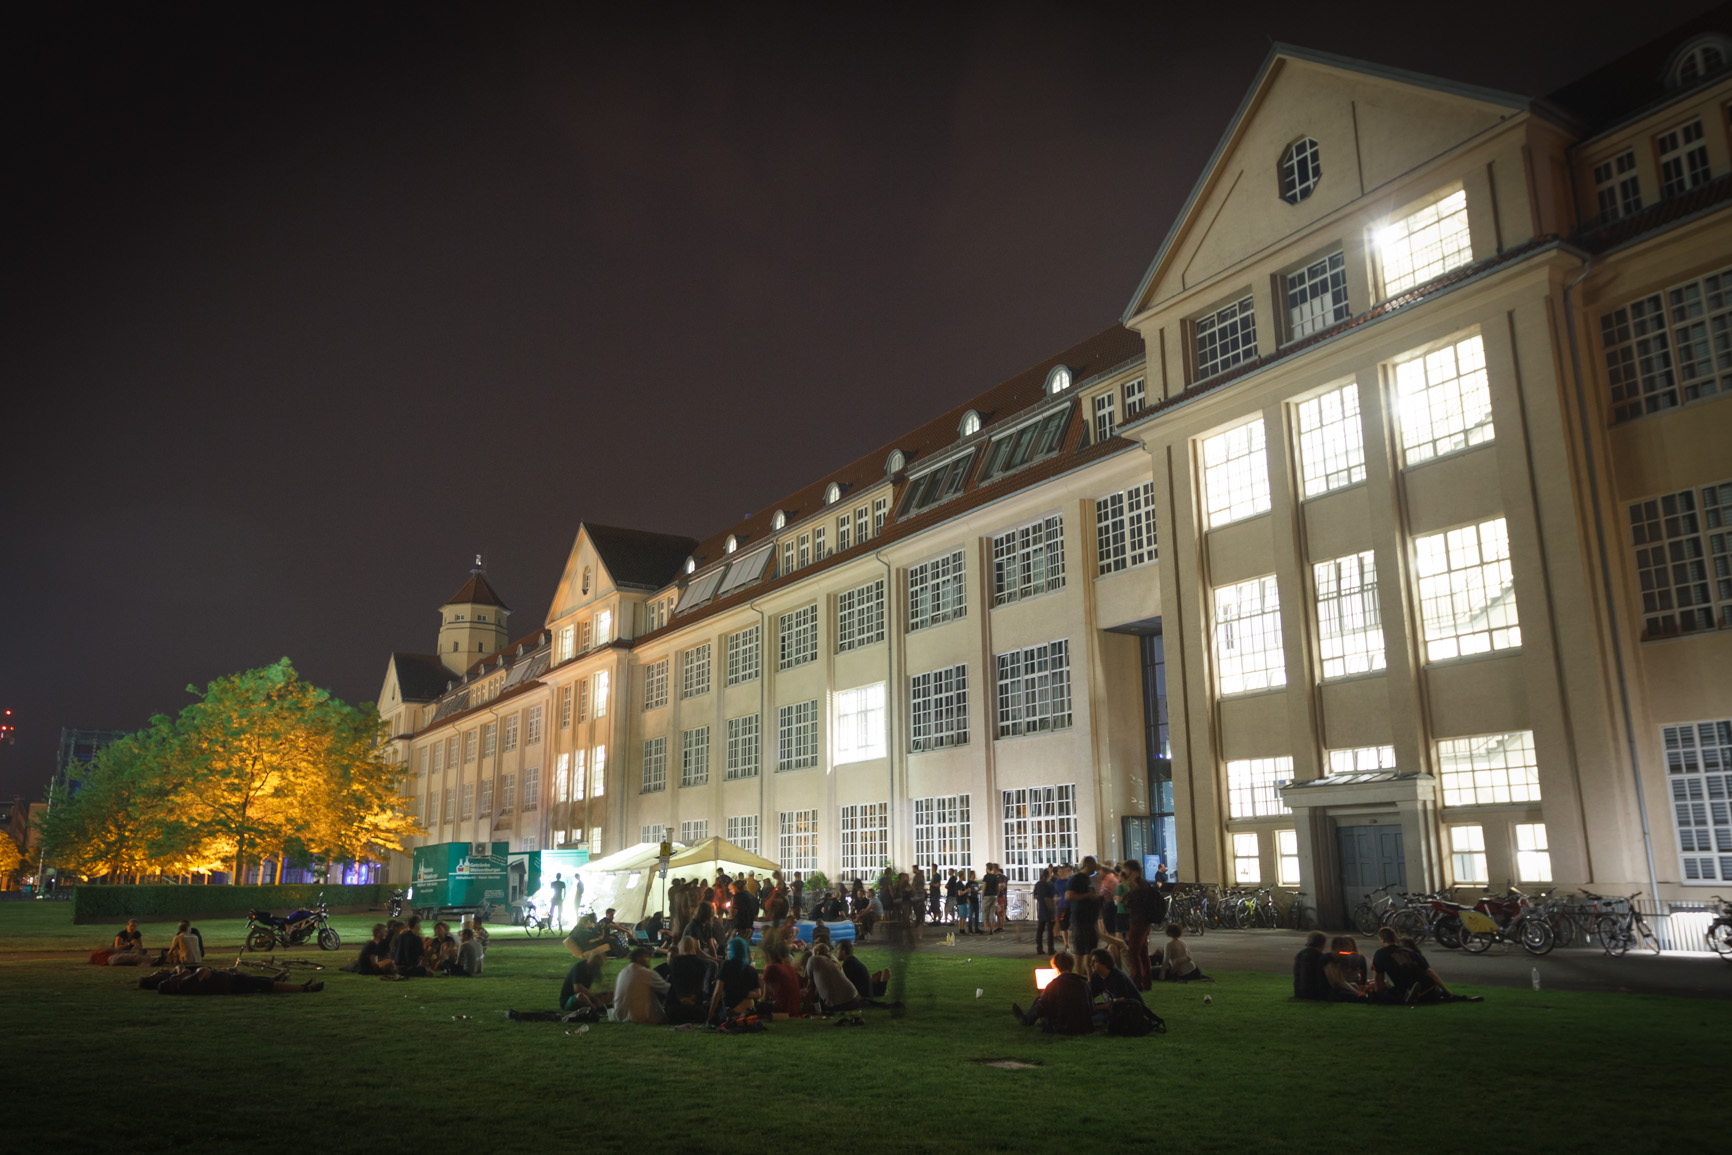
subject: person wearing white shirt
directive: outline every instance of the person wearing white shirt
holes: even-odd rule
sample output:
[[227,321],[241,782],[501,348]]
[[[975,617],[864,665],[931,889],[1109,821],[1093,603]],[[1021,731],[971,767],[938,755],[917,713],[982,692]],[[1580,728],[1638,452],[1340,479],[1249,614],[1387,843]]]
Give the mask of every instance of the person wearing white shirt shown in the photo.
[[616,980],[611,1018],[618,1023],[632,1022],[650,1024],[660,1024],[665,1020],[663,1001],[670,983],[648,967],[651,951],[644,946],[631,951],[628,965],[622,969]]

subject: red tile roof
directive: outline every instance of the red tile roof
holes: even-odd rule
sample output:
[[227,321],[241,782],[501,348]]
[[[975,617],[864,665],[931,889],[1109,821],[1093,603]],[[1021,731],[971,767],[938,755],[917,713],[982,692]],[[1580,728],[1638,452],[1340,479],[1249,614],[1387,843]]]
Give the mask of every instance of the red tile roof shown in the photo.
[[485,605],[496,605],[510,613],[509,608],[498,596],[487,581],[484,572],[472,571],[470,578],[444,605],[476,604]]

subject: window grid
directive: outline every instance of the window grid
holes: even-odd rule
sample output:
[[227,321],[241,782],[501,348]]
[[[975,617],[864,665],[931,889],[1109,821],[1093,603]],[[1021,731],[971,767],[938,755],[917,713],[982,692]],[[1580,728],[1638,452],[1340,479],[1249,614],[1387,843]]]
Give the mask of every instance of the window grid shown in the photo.
[[484,818],[491,817],[493,813],[494,791],[494,781],[490,778],[485,778],[480,784],[478,811],[479,816]]
[[886,755],[886,713],[887,687],[884,682],[843,691],[835,694],[834,764],[839,765],[880,758]]
[[1543,883],[1552,881],[1552,871],[1545,825],[1540,823],[1514,825],[1517,881],[1523,883]]
[[525,746],[538,744],[542,737],[542,717],[543,709],[541,705],[530,706],[526,714],[524,741]]
[[1659,135],[1656,139],[1660,158],[1660,171],[1663,199],[1669,199],[1707,182],[1712,177],[1701,120],[1696,119]]
[[817,605],[815,603],[780,616],[778,621],[779,659],[779,670],[785,670],[815,661],[817,657]]
[[742,849],[754,854],[759,853],[760,839],[760,819],[758,815],[746,815],[742,816],[731,816],[726,819],[726,840]]
[[640,827],[640,842],[658,845],[663,842],[668,841],[668,828],[663,824],[647,824]]
[[443,799],[442,824],[451,824],[455,819],[455,787],[449,787],[444,790]]
[[573,688],[569,684],[560,690],[560,729],[570,729],[573,713]]
[[645,665],[644,711],[666,706],[668,701],[669,659],[664,658],[659,661]]
[[1320,150],[1316,140],[1304,137],[1288,146],[1283,155],[1281,164],[1279,196],[1288,204],[1296,204],[1305,199],[1311,194],[1321,177]]
[[1384,228],[1376,237],[1382,269],[1385,297],[1391,297],[1472,260],[1471,242],[1464,189],[1457,191]]
[[475,762],[477,757],[479,734],[478,730],[470,730],[462,736],[463,764],[470,764]]
[[1495,440],[1489,385],[1481,336],[1474,334],[1455,343],[1398,363],[1394,370],[1404,467],[1411,467],[1422,462]]
[[817,700],[778,707],[778,771],[810,768],[818,764],[817,721]]
[[573,761],[572,796],[574,801],[581,801],[585,798],[588,774],[587,767],[587,750],[580,748],[573,752]]
[[709,779],[710,730],[708,725],[682,731],[681,767],[680,786],[684,788],[706,785]]
[[726,778],[730,780],[755,777],[759,775],[762,743],[760,716],[755,714],[727,720]]
[[844,878],[873,879],[889,858],[888,821],[888,802],[844,806],[840,807],[841,873]]
[[727,683],[731,686],[760,677],[761,645],[761,626],[753,626],[747,629],[729,635],[727,639]]
[[[1706,487],[1702,496],[1715,498],[1714,514],[1723,532],[1704,536],[1696,490],[1691,489],[1632,504],[1629,508],[1630,529],[1644,613],[1644,637],[1655,638],[1716,628],[1715,585],[1710,579],[1709,561],[1710,537],[1723,563],[1726,546],[1724,490],[1732,491],[1732,484]],[[1720,592],[1732,595],[1732,575],[1721,573]],[[1732,605],[1724,612],[1726,621],[1732,624]]]
[[565,803],[571,801],[570,786],[570,772],[571,758],[569,753],[560,753],[558,757],[556,764],[552,802],[556,804]]
[[1140,414],[1146,407],[1146,383],[1144,378],[1139,378],[1124,384],[1124,419],[1127,423]]
[[1058,409],[995,437],[987,447],[980,481],[984,482],[1049,456],[1061,448],[1072,408],[1068,403]]
[[1261,882],[1260,865],[1260,857],[1257,834],[1253,832],[1238,832],[1232,834],[1234,862],[1235,882],[1241,885],[1250,884],[1254,885]]
[[1038,880],[1040,870],[1047,865],[1078,862],[1075,784],[1002,791],[1002,810],[1004,845],[1004,868],[1011,882],[1030,883]]
[[1366,476],[1358,384],[1350,382],[1339,388],[1301,402],[1296,407],[1303,495],[1306,499],[1364,481]]
[[1372,746],[1368,747],[1334,749],[1327,751],[1327,774],[1334,775],[1383,772],[1397,769],[1394,746]]
[[580,722],[589,720],[590,714],[590,680],[586,678],[579,681],[576,685],[576,720]]
[[1068,728],[1072,722],[1068,640],[1057,641],[996,655],[997,675],[997,736],[1001,738]]
[[876,537],[881,534],[888,515],[888,497],[880,497],[873,500],[872,508],[872,537]]
[[514,812],[515,806],[515,790],[516,776],[513,772],[504,774],[501,779],[500,796],[500,815],[508,815]]
[[1211,529],[1270,511],[1271,503],[1263,418],[1257,419],[1202,440],[1205,500],[1208,524]]
[[1099,395],[1093,399],[1093,440],[1097,444],[1110,438],[1115,434],[1117,427],[1117,398],[1115,392],[1110,391]]
[[837,553],[845,552],[852,547],[851,517],[847,514],[843,514],[838,517],[836,525],[837,535]]
[[1237,760],[1227,762],[1229,818],[1244,819],[1291,814],[1291,810],[1282,799],[1278,791],[1279,785],[1293,778],[1293,757],[1284,757]]
[[466,821],[472,819],[474,815],[474,794],[475,784],[471,782],[462,783],[461,792],[460,812],[459,819]]
[[1599,218],[1600,222],[1609,222],[1634,213],[1643,208],[1634,150],[1627,150],[1622,154],[1596,165],[1593,170]]
[[604,670],[597,673],[594,680],[594,717],[598,719],[606,716],[608,710],[610,694],[610,673]]
[[1521,646],[1521,634],[1513,581],[1506,520],[1500,518],[1414,539],[1426,660],[1430,662]]
[[1276,835],[1277,863],[1277,885],[1285,887],[1298,887],[1301,882],[1300,865],[1296,830],[1277,830]]
[[682,652],[682,700],[707,693],[711,687],[711,643],[707,642]]
[[1107,495],[1095,501],[1097,543],[1097,577],[1157,561],[1157,536],[1152,481],[1127,490]]
[[839,594],[837,598],[837,650],[843,652],[882,642],[885,636],[885,584],[882,578],[865,585]]
[[1460,825],[1449,827],[1453,881],[1458,884],[1485,884],[1489,882],[1489,872],[1484,837],[1484,827],[1479,825]]
[[955,666],[917,675],[910,679],[910,749],[916,752],[966,744],[968,740],[967,668],[964,663]]
[[1662,732],[1673,811],[1685,883],[1732,882],[1732,718],[1662,727]]
[[523,790],[521,802],[521,809],[526,812],[539,809],[540,795],[539,780],[540,776],[539,767],[528,767],[523,772]]
[[1203,381],[1257,356],[1253,297],[1248,294],[1241,299],[1197,320],[1194,324],[1194,337],[1196,353],[1196,381]]
[[591,780],[591,797],[600,799],[605,796],[607,751],[606,745],[594,747],[592,763]]
[[1276,577],[1272,575],[1215,588],[1215,651],[1219,694],[1223,696],[1280,687],[1286,684],[1279,598]]
[[931,470],[909,479],[898,516],[904,518],[957,495],[964,489],[974,461],[975,451],[971,449],[961,455]]
[[[504,722],[503,735],[503,751],[508,754],[518,747],[519,726],[519,716],[514,714],[507,717]],[[438,771],[438,751],[436,746],[434,759],[435,763],[434,770]]]
[[1063,528],[1062,517],[1054,515],[993,538],[994,606],[1003,605],[1063,588],[1065,583]]
[[943,623],[966,616],[966,588],[965,553],[958,550],[950,554],[910,568],[908,572],[909,631]]
[[1345,274],[1344,251],[1338,251],[1285,276],[1289,339],[1298,340],[1323,330],[1350,317]]
[[817,810],[801,810],[779,812],[779,862],[785,877],[795,872],[809,874],[817,870],[816,843]]
[[1384,640],[1381,625],[1374,552],[1369,550],[1313,564],[1316,595],[1322,675],[1326,680],[1383,670],[1386,664]]
[[1456,806],[1541,801],[1532,731],[1509,733],[1445,740],[1435,743],[1445,806]]
[[1680,401],[1688,402],[1732,391],[1732,269],[1727,269],[1670,289],[1667,294],[1668,309]]
[[679,840],[689,846],[706,840],[709,836],[707,818],[697,820],[685,820],[681,822]]
[[914,799],[914,852],[916,864],[941,870],[966,869],[972,866],[970,794]]

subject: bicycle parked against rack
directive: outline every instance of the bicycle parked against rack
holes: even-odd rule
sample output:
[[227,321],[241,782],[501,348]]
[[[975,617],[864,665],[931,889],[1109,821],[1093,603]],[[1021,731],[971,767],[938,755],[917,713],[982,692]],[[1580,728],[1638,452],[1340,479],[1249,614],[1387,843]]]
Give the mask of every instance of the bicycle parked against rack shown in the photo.
[[1294,892],[1286,911],[1286,915],[1279,925],[1299,930],[1307,930],[1316,929],[1318,925],[1316,911],[1304,901],[1307,896],[1306,892]]
[[1461,948],[1472,953],[1483,953],[1497,942],[1517,942],[1529,953],[1539,955],[1548,954],[1555,944],[1555,938],[1548,922],[1533,911],[1528,897],[1513,888],[1501,898],[1488,895],[1477,902],[1471,910],[1463,909],[1459,912],[1464,928],[1461,938]]
[[1662,950],[1658,938],[1648,926],[1635,901],[1642,892],[1638,892],[1625,899],[1610,900],[1623,906],[1623,910],[1602,916],[1597,926],[1597,932],[1604,950],[1609,956],[1622,957],[1633,947],[1641,946],[1657,954]]
[[1732,964],[1732,903],[1716,895],[1712,901],[1716,904],[1717,916],[1707,929],[1705,935],[1710,948],[1724,960]]
[[1387,920],[1388,915],[1397,908],[1397,899],[1389,893],[1390,887],[1385,885],[1370,892],[1355,908],[1352,915],[1352,922],[1361,935],[1374,935]]

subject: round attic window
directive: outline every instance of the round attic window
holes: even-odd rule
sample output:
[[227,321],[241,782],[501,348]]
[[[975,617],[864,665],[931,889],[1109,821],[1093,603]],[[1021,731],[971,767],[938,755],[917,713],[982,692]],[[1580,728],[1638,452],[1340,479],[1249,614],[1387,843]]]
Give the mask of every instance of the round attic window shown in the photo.
[[1055,395],[1069,389],[1073,382],[1072,372],[1068,367],[1061,365],[1054,367],[1048,374],[1046,382],[1046,392],[1050,395]]
[[738,545],[737,536],[730,534],[727,538],[725,544],[725,552],[730,554],[736,551]]
[[773,514],[772,521],[772,525],[773,529],[779,531],[786,527],[787,519],[784,511],[778,510]]
[[695,557],[687,557],[684,568],[686,574],[690,575],[695,571],[696,565]]
[[1703,35],[1688,42],[1679,53],[1670,75],[1670,87],[1677,89],[1689,88],[1723,71],[1732,57],[1732,42],[1718,35]]
[[886,466],[886,474],[894,474],[899,472],[906,466],[906,455],[899,449],[891,452],[887,459]]
[[841,491],[838,483],[832,482],[827,487],[825,491],[824,500],[826,505],[834,504],[841,497]]
[[964,438],[971,437],[980,431],[982,423],[979,413],[971,409],[964,414],[959,425],[959,435]]
[[1321,176],[1320,155],[1317,142],[1313,138],[1305,137],[1289,145],[1282,157],[1280,167],[1280,198],[1290,204],[1296,204],[1305,199],[1313,192]]

